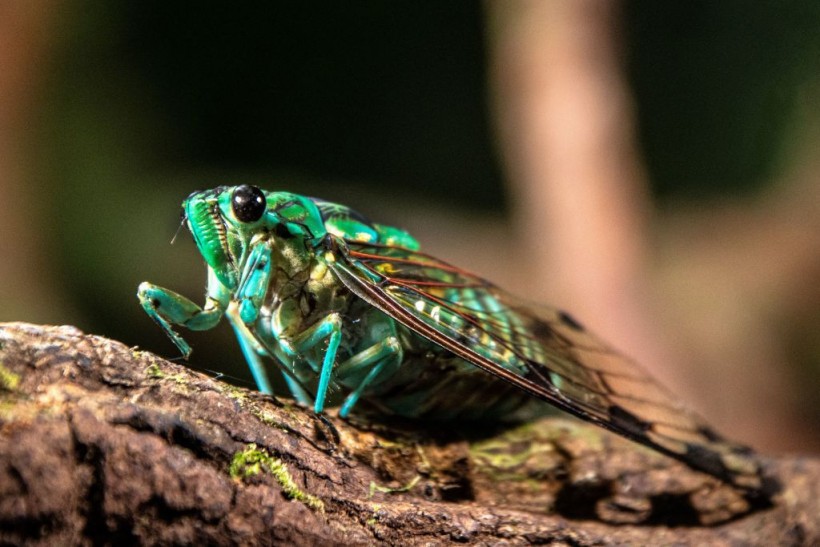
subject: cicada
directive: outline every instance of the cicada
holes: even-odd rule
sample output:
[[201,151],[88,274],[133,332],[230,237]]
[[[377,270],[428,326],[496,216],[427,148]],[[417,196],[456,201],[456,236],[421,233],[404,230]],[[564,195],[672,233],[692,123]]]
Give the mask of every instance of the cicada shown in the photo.
[[170,290],[144,282],[137,291],[145,312],[160,325],[187,358],[192,349],[172,328],[174,324],[194,330],[211,329],[226,315],[260,391],[274,394],[266,362],[273,361],[294,397],[322,414],[330,394],[343,394],[339,415],[345,417],[360,403],[403,417],[438,420],[499,420],[539,400],[683,462],[757,496],[771,495],[775,481],[765,476],[758,460],[749,449],[726,440],[682,405],[632,361],[613,350],[564,310],[527,304],[480,277],[420,251],[419,243],[405,230],[372,222],[347,206],[286,192],[268,192],[248,184],[194,192],[183,203],[183,217],[207,265],[208,285],[203,307]]

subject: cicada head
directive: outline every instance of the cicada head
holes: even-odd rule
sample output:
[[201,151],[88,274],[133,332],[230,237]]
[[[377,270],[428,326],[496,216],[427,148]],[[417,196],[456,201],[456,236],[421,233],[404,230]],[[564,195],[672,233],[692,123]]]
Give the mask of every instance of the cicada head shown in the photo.
[[193,192],[183,203],[183,211],[197,246],[204,259],[213,270],[221,283],[231,290],[237,287],[241,263],[247,249],[256,236],[293,240],[300,237],[307,243],[312,243],[323,237],[326,233],[318,210],[310,199],[285,192],[265,192],[255,186],[243,185],[232,187],[222,186],[209,190]]

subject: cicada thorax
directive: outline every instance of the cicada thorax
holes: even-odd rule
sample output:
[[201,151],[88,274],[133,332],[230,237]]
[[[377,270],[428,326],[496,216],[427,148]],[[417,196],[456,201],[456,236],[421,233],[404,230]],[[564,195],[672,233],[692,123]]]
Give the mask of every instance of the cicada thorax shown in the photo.
[[[271,258],[273,267],[256,330],[259,336],[265,338],[266,346],[285,345],[335,313],[341,319],[342,337],[336,356],[336,364],[343,363],[352,356],[389,336],[395,335],[395,325],[392,319],[362,300],[348,289],[327,266],[325,261],[301,242],[273,238]],[[309,387],[317,378],[316,364],[321,362],[326,345],[319,344],[309,353],[290,357],[285,364]],[[368,372],[364,369],[360,374],[336,375],[333,382],[352,389],[361,381],[360,375]]]
[[273,238],[271,255],[272,271],[263,304],[262,315],[271,325],[270,330],[278,337],[292,337],[308,328],[329,313],[345,310],[350,292],[340,283],[334,279],[333,275],[315,255],[307,250],[302,242]]

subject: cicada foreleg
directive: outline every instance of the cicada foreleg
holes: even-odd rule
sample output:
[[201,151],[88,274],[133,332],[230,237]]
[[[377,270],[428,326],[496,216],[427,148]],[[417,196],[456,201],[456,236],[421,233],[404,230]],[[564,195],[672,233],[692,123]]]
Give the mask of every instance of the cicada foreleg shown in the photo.
[[180,325],[192,330],[207,330],[212,328],[218,323],[225,311],[229,297],[209,267],[209,280],[205,306],[201,307],[187,298],[173,291],[145,282],[140,284],[137,295],[141,304],[147,315],[161,327],[186,358],[190,355],[191,349],[187,342],[177,333],[173,329],[172,325]]
[[[279,344],[271,342],[270,336],[260,338],[257,324],[262,306],[269,287],[271,276],[271,249],[267,240],[260,240],[250,246],[240,280],[232,300],[226,311],[226,315],[234,331],[243,354],[259,391],[272,396],[274,392],[262,357],[272,358],[282,363],[279,367],[291,393],[299,402],[310,405],[311,398],[290,369],[284,363],[292,360],[292,356]],[[277,336],[272,337],[279,343]]]
[[263,347],[253,335],[246,324],[242,320],[237,307],[233,302],[229,307],[226,313],[229,322],[233,328],[243,354],[259,391],[268,395],[273,395],[274,393],[264,365],[259,355],[268,355],[267,350]]

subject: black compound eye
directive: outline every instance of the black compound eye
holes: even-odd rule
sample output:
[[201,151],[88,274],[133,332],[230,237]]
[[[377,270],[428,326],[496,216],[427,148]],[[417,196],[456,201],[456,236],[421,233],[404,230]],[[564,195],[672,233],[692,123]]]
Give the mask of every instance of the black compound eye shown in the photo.
[[259,188],[249,185],[241,185],[234,190],[231,199],[231,204],[235,217],[242,222],[249,223],[259,220],[264,214],[266,210],[266,200],[264,194]]

